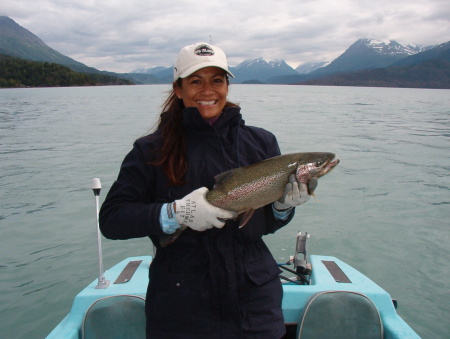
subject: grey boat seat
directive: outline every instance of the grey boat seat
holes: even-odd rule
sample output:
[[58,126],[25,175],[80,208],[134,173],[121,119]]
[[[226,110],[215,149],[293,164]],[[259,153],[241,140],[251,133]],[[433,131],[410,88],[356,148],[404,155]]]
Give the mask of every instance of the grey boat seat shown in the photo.
[[383,327],[380,315],[374,303],[366,296],[360,293],[344,291],[325,291],[314,294],[306,304],[299,321],[297,332],[297,339],[378,339],[383,338]]
[[145,299],[139,296],[126,295],[112,296],[103,298],[96,301],[90,306],[85,315],[82,327],[82,339],[124,339],[131,338],[136,339],[141,338],[145,339],[145,328],[146,324],[145,313]]

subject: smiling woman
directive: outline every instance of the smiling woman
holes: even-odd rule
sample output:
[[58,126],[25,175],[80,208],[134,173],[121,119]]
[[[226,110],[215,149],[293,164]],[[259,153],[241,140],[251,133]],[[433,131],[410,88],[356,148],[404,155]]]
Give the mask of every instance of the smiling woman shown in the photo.
[[[158,126],[155,132],[136,141],[133,149],[125,158],[117,180],[111,188],[100,211],[100,227],[106,238],[117,239],[149,237],[158,250],[150,268],[150,280],[147,292],[146,305],[147,337],[168,338],[178,337],[189,338],[281,338],[286,331],[281,307],[282,291],[278,266],[262,238],[266,234],[273,233],[289,223],[294,214],[294,208],[310,199],[305,183],[299,183],[294,179],[283,188],[285,194],[280,200],[256,209],[244,227],[240,228],[236,211],[229,211],[209,204],[204,195],[214,186],[214,179],[218,174],[280,155],[280,150],[275,136],[264,129],[245,125],[238,106],[228,101],[228,76],[234,76],[228,69],[226,56],[220,48],[206,43],[199,43],[182,48],[175,64],[173,87],[164,105]],[[183,228],[187,228],[178,239],[168,246],[161,246],[161,240]]]
[[181,50],[174,68],[174,90],[177,98],[183,100],[184,107],[196,107],[204,119],[217,119],[227,103],[228,87],[229,83],[227,75],[234,77],[232,73],[228,70],[227,60],[223,51],[219,48],[203,43],[199,43],[193,45],[187,46]]
[[183,121],[183,113],[186,108],[194,108],[206,122],[212,126],[226,108],[239,106],[227,101],[228,87],[229,83],[227,75],[234,76],[228,69],[227,59],[223,51],[218,47],[202,43],[198,43],[183,48],[180,52],[174,67],[174,77],[173,88],[164,104],[158,128],[161,132],[161,155],[158,160],[153,161],[155,165],[161,166],[171,184],[178,185],[185,183],[184,179],[187,168],[185,153],[185,141]]
[[225,73],[222,69],[215,67],[208,67],[199,70],[186,78],[180,80],[182,82],[176,82],[174,86],[175,93],[179,99],[182,99],[185,107],[196,107],[199,111],[200,115],[205,119],[213,119],[218,118],[226,104],[228,92],[228,79]]

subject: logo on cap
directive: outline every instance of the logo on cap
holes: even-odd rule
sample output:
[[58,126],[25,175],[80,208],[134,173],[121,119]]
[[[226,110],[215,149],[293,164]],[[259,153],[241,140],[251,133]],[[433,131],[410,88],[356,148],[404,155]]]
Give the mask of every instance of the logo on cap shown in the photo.
[[206,45],[200,45],[195,49],[194,53],[199,56],[211,56],[215,54],[213,49],[210,46]]

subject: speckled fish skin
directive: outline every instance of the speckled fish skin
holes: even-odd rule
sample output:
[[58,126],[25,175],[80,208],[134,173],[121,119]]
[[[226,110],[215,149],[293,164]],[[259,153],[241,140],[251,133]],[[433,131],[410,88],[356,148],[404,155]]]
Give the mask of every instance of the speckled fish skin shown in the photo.
[[218,176],[226,176],[224,180],[217,183],[214,188],[206,194],[206,200],[212,204],[224,209],[241,213],[264,206],[280,199],[283,195],[291,174],[296,174],[297,182],[308,183],[313,176],[319,178],[332,170],[339,162],[339,160],[333,160],[336,156],[332,153],[322,152],[310,152],[306,153],[295,153],[282,155],[259,162],[249,166],[239,168]]
[[[206,194],[206,200],[216,206],[228,210],[237,212],[239,214],[254,210],[278,200],[284,195],[285,188],[291,174],[295,173],[297,181],[303,183],[307,184],[312,177],[318,178],[330,172],[339,162],[333,153],[323,152],[308,152],[304,153],[293,153],[270,158],[252,165],[235,169],[221,174],[216,177],[216,186]],[[165,236],[160,238],[160,243],[162,247],[169,245],[175,241],[187,227],[183,225],[173,234]]]

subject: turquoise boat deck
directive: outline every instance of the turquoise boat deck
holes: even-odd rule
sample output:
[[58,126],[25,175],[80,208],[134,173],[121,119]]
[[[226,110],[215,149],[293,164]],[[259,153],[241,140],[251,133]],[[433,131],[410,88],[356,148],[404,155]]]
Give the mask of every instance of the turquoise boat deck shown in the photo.
[[[312,267],[311,281],[310,285],[299,285],[291,282],[283,283],[284,294],[282,307],[286,325],[292,327],[296,327],[307,301],[316,293],[326,291],[348,291],[355,292],[365,295],[374,303],[378,310],[383,324],[384,338],[388,339],[395,338],[420,338],[411,328],[397,313],[390,295],[378,285],[361,273],[335,257],[311,255],[310,260]],[[141,256],[139,257],[131,257],[124,260],[105,272],[104,277],[111,282],[107,289],[95,289],[98,283],[97,279],[80,292],[75,298],[70,312],[49,335],[47,339],[77,339],[82,337],[82,326],[85,313],[94,302],[105,297],[120,295],[128,295],[145,297],[148,281],[148,271],[152,256]],[[142,261],[129,281],[119,284],[114,283],[130,261]],[[324,262],[335,262],[351,282],[340,282],[336,280],[324,264]]]

